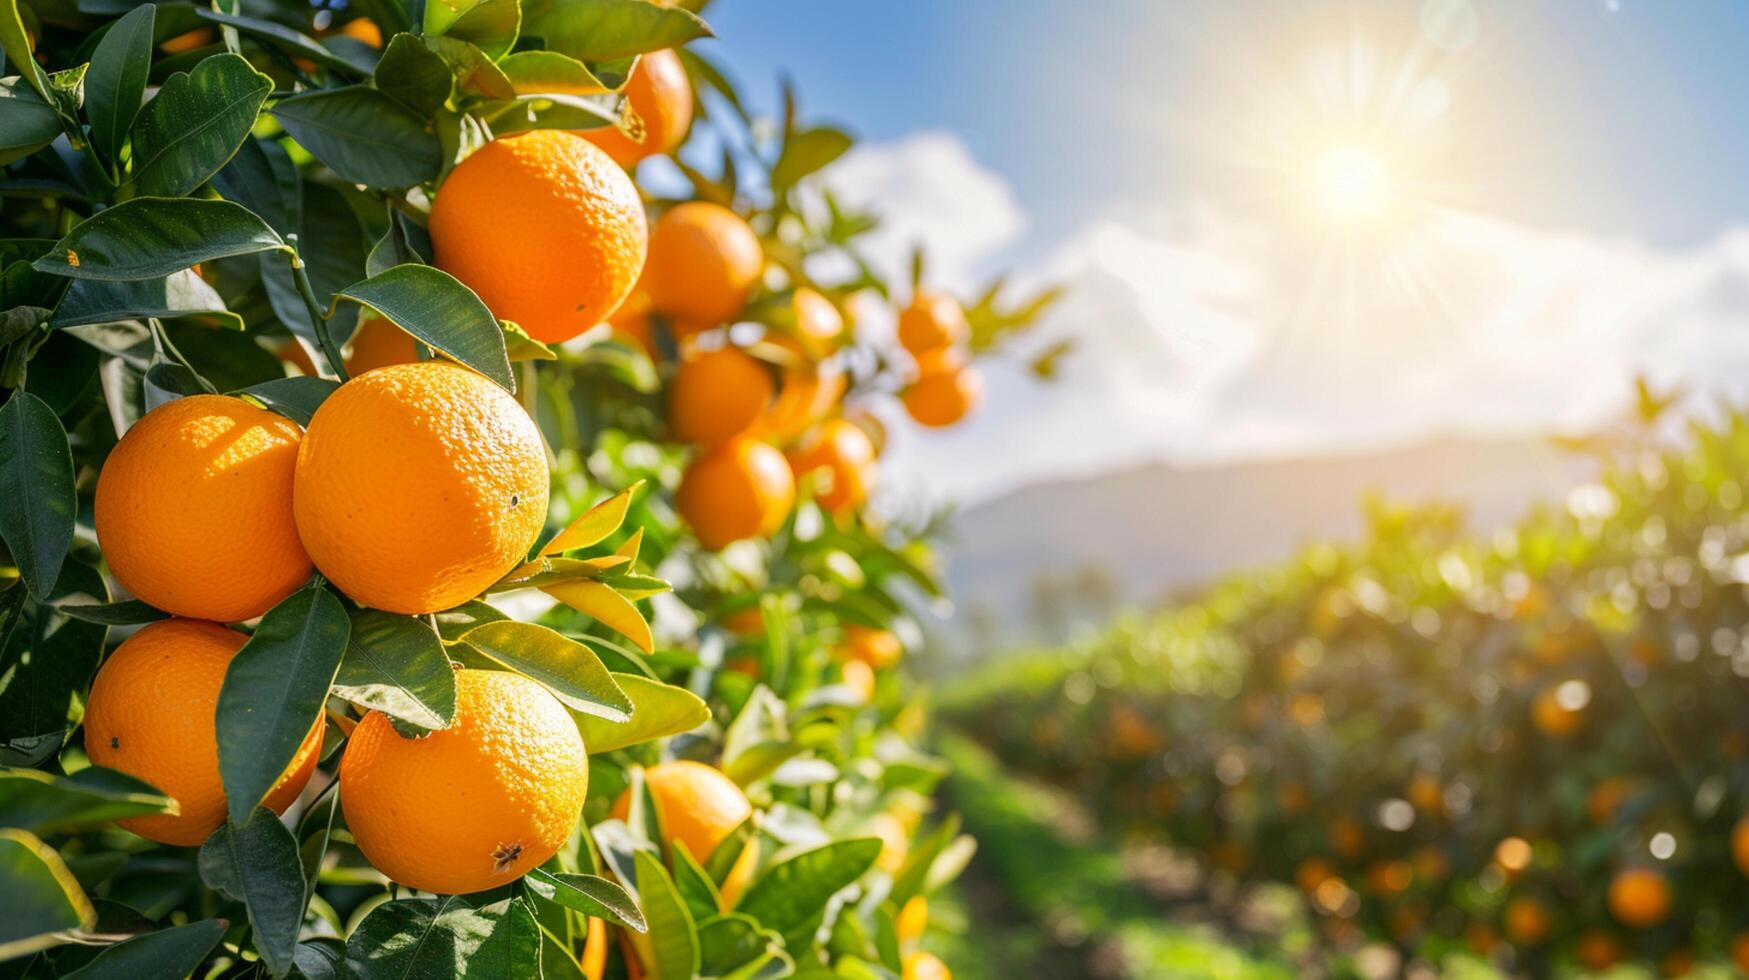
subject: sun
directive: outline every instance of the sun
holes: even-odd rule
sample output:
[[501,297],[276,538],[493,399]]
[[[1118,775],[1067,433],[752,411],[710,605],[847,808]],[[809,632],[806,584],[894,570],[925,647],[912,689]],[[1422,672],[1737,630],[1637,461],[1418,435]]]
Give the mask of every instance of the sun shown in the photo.
[[1347,145],[1331,149],[1319,159],[1313,178],[1314,191],[1321,205],[1334,216],[1348,220],[1366,219],[1377,215],[1389,204],[1393,194],[1391,175],[1382,155],[1365,146]]

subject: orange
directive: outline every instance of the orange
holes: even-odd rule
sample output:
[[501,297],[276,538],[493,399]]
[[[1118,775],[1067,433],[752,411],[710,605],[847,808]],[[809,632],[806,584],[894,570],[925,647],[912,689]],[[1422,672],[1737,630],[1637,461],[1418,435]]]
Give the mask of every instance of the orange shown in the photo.
[[905,349],[915,355],[963,345],[969,339],[970,329],[963,310],[958,302],[949,296],[929,291],[919,291],[907,308],[899,313],[897,333],[900,343]]
[[763,634],[766,630],[762,607],[753,603],[721,617],[720,622],[723,628],[739,636],[751,636]]
[[876,678],[872,667],[860,660],[848,660],[841,665],[842,683],[851,690],[859,704],[866,704],[874,698],[876,683]]
[[167,38],[159,44],[160,52],[172,55],[186,53],[214,43],[216,36],[214,29],[209,27],[199,27],[187,32]]
[[309,579],[312,564],[293,523],[293,476],[303,434],[296,423],[235,397],[196,394],[154,408],[131,427],[105,460],[95,491],[95,533],[113,574],[132,593],[153,606],[176,615],[227,622],[258,617]]
[[1332,845],[1340,856],[1351,860],[1359,855],[1365,844],[1365,830],[1358,820],[1349,815],[1341,815],[1331,820],[1328,829]]
[[926,358],[920,360],[918,377],[903,392],[901,397],[907,411],[916,422],[927,427],[938,428],[952,426],[978,407],[983,398],[984,384],[980,372],[968,365],[948,365]]
[[1621,945],[1612,935],[1600,929],[1591,929],[1582,934],[1576,945],[1575,954],[1578,961],[1588,972],[1599,973],[1608,970],[1621,960],[1623,955]]
[[679,56],[670,48],[646,53],[640,57],[624,88],[625,99],[642,122],[643,132],[641,140],[634,140],[616,127],[608,126],[584,131],[580,133],[624,167],[631,167],[648,156],[673,152],[685,139],[693,114],[693,92]]
[[868,834],[881,840],[882,846],[876,860],[876,866],[890,874],[897,874],[904,864],[909,852],[909,840],[905,827],[895,816],[884,812],[875,815],[869,822]]
[[[719,770],[691,760],[678,760],[649,767],[644,770],[645,784],[655,804],[660,825],[670,842],[680,842],[701,865],[754,811],[743,790]],[[757,840],[750,836],[720,888],[724,908],[731,907],[750,882],[757,863]],[[629,815],[630,795],[629,788],[616,799],[610,815],[623,821]]]
[[722,667],[723,671],[737,673],[754,680],[758,680],[761,672],[761,661],[757,657],[750,655],[742,655],[726,661]]
[[1607,894],[1607,903],[1614,917],[1623,924],[1632,928],[1648,928],[1662,923],[1668,916],[1672,902],[1671,887],[1666,877],[1659,871],[1648,868],[1629,868],[1620,872],[1611,880]]
[[919,940],[927,929],[928,911],[927,899],[920,893],[908,899],[899,911],[896,920],[896,935],[901,946],[907,946]]
[[705,329],[730,320],[740,312],[763,271],[764,255],[759,239],[747,222],[727,208],[710,202],[688,201],[667,210],[650,229],[646,279],[654,310]]
[[845,640],[836,651],[840,659],[860,661],[877,670],[887,669],[896,665],[902,657],[903,647],[897,636],[890,631],[848,624],[845,628]]
[[1740,932],[1731,940],[1730,949],[1732,961],[1740,973],[1749,974],[1749,932]]
[[1733,826],[1730,842],[1731,851],[1734,863],[1742,875],[1749,876],[1749,816],[1744,816]]
[[1336,870],[1330,862],[1320,858],[1309,858],[1298,865],[1295,872],[1295,882],[1301,890],[1309,894],[1316,891],[1319,885],[1336,875]]
[[512,396],[478,373],[449,361],[433,360],[381,368],[359,376],[336,390],[316,411],[297,458],[294,506],[298,532],[322,574],[359,603],[392,612],[418,615],[450,608],[473,598],[524,560],[545,522],[549,480],[544,447],[534,422]]
[[1505,933],[1512,942],[1520,946],[1530,946],[1539,945],[1547,939],[1553,926],[1549,914],[1540,902],[1533,898],[1520,896],[1511,900],[1506,904],[1503,915]]
[[1667,977],[1684,977],[1693,972],[1695,965],[1695,957],[1693,951],[1686,949],[1676,949],[1667,954],[1660,962],[1659,970],[1661,975]]
[[780,527],[794,502],[795,484],[789,464],[781,452],[758,440],[743,434],[697,456],[687,468],[676,493],[676,507],[705,548],[715,551],[741,539],[769,536]]
[[381,48],[383,44],[381,29],[370,19],[363,17],[359,17],[348,21],[338,29],[338,33],[356,40],[370,47]]
[[843,333],[844,323],[842,315],[834,304],[826,297],[813,289],[802,287],[795,289],[791,303],[795,335],[812,354],[818,356],[829,352]]
[[1568,709],[1559,702],[1556,687],[1550,687],[1539,693],[1533,701],[1532,714],[1535,725],[1545,734],[1555,738],[1566,738],[1576,733],[1583,721],[1583,711]]
[[[769,411],[762,429],[778,442],[785,443],[798,437],[817,421],[827,415],[843,395],[848,383],[843,367],[834,360],[815,362],[805,360],[785,368],[776,400]],[[797,350],[799,345],[788,338],[766,338],[781,347]]]
[[1409,862],[1401,860],[1374,862],[1366,868],[1366,880],[1368,888],[1375,894],[1384,897],[1394,897],[1407,890],[1413,879],[1413,868]]
[[648,233],[641,199],[629,176],[603,152],[576,134],[559,130],[539,130],[499,137],[468,156],[451,172],[434,199],[429,225],[437,265],[474,289],[496,317],[517,322],[534,340],[561,343],[609,317],[632,289],[643,265]]
[[[100,667],[91,688],[84,716],[84,748],[93,764],[124,772],[151,785],[177,801],[180,813],[142,816],[118,821],[123,827],[161,844],[197,846],[225,821],[227,804],[219,769],[215,717],[221,687],[231,659],[248,639],[244,634],[212,622],[175,618],[146,625],[119,646]],[[318,713],[289,766],[261,804],[281,814],[299,796],[317,764],[323,731],[322,715]]]
[[1409,802],[1424,813],[1432,813],[1440,811],[1444,805],[1444,791],[1437,776],[1427,773],[1417,773],[1410,781],[1407,791]]
[[930,953],[918,951],[905,956],[902,962],[902,980],[951,980],[953,974],[942,961]]
[[580,817],[589,779],[585,745],[570,714],[550,692],[530,678],[504,671],[465,669],[455,672],[456,702],[451,726],[418,738],[401,737],[384,714],[372,710],[355,728],[339,768],[340,796],[347,824],[366,859],[389,878],[410,887],[443,894],[469,894],[505,884],[552,857],[569,838]]
[[349,374],[358,375],[380,367],[396,364],[413,363],[419,359],[414,338],[387,319],[365,310],[360,315],[357,327],[350,341],[345,363]]
[[772,370],[763,362],[735,347],[725,347],[686,358],[671,380],[668,390],[668,419],[671,433],[676,439],[706,446],[715,445],[752,428],[762,417],[773,400],[775,386]]
[[591,980],[600,980],[604,977],[609,946],[609,937],[606,920],[590,916],[587,921],[584,947],[578,962],[584,975]]
[[822,424],[811,437],[789,453],[791,466],[798,480],[816,479],[816,500],[828,511],[840,513],[860,507],[868,498],[874,475],[875,455],[874,448],[865,432],[855,425],[842,419],[832,419]]

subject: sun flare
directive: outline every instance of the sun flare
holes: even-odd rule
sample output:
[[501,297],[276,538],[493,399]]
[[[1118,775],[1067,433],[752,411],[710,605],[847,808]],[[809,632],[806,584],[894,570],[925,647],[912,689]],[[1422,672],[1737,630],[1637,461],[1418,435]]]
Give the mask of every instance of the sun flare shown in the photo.
[[1390,201],[1393,192],[1391,175],[1383,159],[1377,152],[1363,146],[1341,146],[1329,151],[1319,160],[1314,177],[1315,190],[1320,204],[1332,215],[1349,220],[1369,218],[1381,212]]

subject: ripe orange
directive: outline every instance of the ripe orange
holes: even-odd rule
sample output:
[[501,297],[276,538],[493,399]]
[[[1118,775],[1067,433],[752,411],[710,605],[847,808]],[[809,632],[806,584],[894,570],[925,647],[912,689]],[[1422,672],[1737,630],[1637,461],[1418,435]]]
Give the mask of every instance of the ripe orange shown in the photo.
[[1607,893],[1608,906],[1617,920],[1632,928],[1647,928],[1660,924],[1668,917],[1672,900],[1671,887],[1666,877],[1659,871],[1649,868],[1629,868],[1617,873],[1611,881]]
[[[142,816],[118,821],[123,827],[159,843],[190,846],[203,842],[226,818],[227,803],[219,770],[215,717],[221,687],[231,659],[248,639],[244,634],[212,622],[175,618],[146,625],[116,648],[95,675],[84,715],[84,749],[93,763],[138,777],[177,801],[180,813]],[[315,769],[324,732],[320,713],[287,769],[261,803],[280,814],[298,797]]]
[[395,364],[413,363],[419,359],[413,337],[385,318],[367,310],[361,312],[357,327],[350,341],[345,363],[349,374],[358,375],[377,368]]
[[670,382],[668,393],[668,420],[672,436],[680,440],[707,446],[715,445],[752,428],[763,416],[772,401],[776,387],[771,369],[763,362],[733,346],[696,354],[684,360]]
[[678,55],[671,48],[642,54],[627,83],[623,94],[643,124],[643,138],[636,142],[616,127],[608,126],[579,132],[623,166],[630,167],[649,156],[674,152],[685,138],[693,115],[693,94],[687,75]]
[[822,424],[811,437],[789,453],[791,466],[798,480],[818,480],[816,499],[828,511],[839,513],[860,507],[868,498],[875,471],[875,451],[866,433],[855,425],[842,419],[832,419]]
[[795,290],[791,303],[791,310],[794,320],[795,335],[812,355],[819,356],[829,352],[844,332],[844,318],[835,305],[826,297],[813,289],[801,287]]
[[[827,415],[842,397],[848,383],[843,367],[834,360],[817,361],[805,360],[785,368],[776,400],[767,414],[762,430],[778,443],[786,443],[798,437],[816,422]],[[799,345],[788,338],[775,338],[772,342],[799,352]]]
[[723,628],[739,636],[750,636],[763,634],[766,630],[762,608],[758,604],[743,607],[722,617],[720,621]]
[[524,560],[545,522],[549,479],[544,448],[536,426],[516,400],[486,378],[451,361],[433,360],[381,368],[353,379],[333,393],[315,413],[298,455],[294,504],[298,532],[318,568],[356,602],[391,612],[421,614],[450,608],[472,598]]
[[1532,704],[1532,714],[1535,725],[1545,734],[1555,738],[1567,738],[1577,732],[1583,721],[1583,711],[1566,708],[1559,701],[1556,687],[1550,687],[1537,695]]
[[1730,845],[1734,864],[1742,874],[1749,877],[1749,816],[1743,816],[1734,826],[1731,834]]
[[969,337],[970,331],[963,309],[957,301],[949,296],[929,291],[919,291],[907,308],[900,313],[898,320],[898,336],[901,346],[915,355],[963,345]]
[[293,475],[303,433],[295,422],[236,398],[216,395],[194,395],[163,404],[134,424],[105,459],[95,491],[95,524],[99,543],[116,578],[141,600],[175,615],[226,622],[250,619],[265,612],[308,580],[312,566],[293,521]]
[[928,913],[927,899],[920,893],[908,899],[901,908],[896,918],[896,935],[901,947],[906,947],[920,939],[927,929]]
[[1731,957],[1734,965],[1741,973],[1749,974],[1749,932],[1740,932],[1733,937],[1730,945]]
[[497,317],[517,322],[533,339],[560,343],[609,317],[631,290],[643,265],[648,233],[641,199],[629,176],[602,151],[574,133],[558,130],[539,130],[499,137],[470,155],[450,173],[434,199],[429,225],[437,265],[474,289]]
[[1336,870],[1330,862],[1320,858],[1309,858],[1299,864],[1295,871],[1295,882],[1300,889],[1308,894],[1315,892],[1320,884],[1336,875]]
[[1531,897],[1521,896],[1510,900],[1505,907],[1503,924],[1506,935],[1515,944],[1521,946],[1538,946],[1547,939],[1552,929],[1552,921],[1550,915],[1540,902]]
[[903,647],[897,636],[890,631],[848,624],[845,628],[845,639],[836,652],[840,659],[860,661],[877,670],[887,669],[896,665],[902,657]]
[[1582,934],[1576,945],[1575,953],[1578,961],[1587,970],[1594,973],[1600,973],[1608,970],[1621,960],[1623,955],[1621,944],[1609,933],[1600,929],[1591,929]]
[[697,456],[687,468],[676,494],[676,506],[704,547],[716,551],[738,540],[769,535],[779,528],[794,503],[795,479],[783,454],[764,442],[743,434]]
[[[703,864],[738,826],[752,816],[753,808],[742,789],[719,770],[695,761],[679,760],[648,767],[644,771],[645,783],[658,811],[658,820],[669,840],[684,844],[689,853]],[[720,888],[725,907],[731,907],[750,880],[757,861],[756,840],[750,837]],[[630,789],[621,793],[612,806],[611,817],[624,820],[629,814]]]
[[883,812],[875,815],[870,821],[867,828],[868,835],[880,839],[882,846],[876,860],[876,866],[892,874],[897,874],[904,864],[909,852],[909,840],[905,827],[895,816]]
[[656,221],[649,234],[649,249],[645,281],[655,310],[704,329],[730,320],[740,312],[763,271],[764,253],[758,237],[744,219],[719,204],[691,200],[671,208]]
[[952,973],[942,961],[930,953],[917,951],[904,957],[902,961],[902,980],[952,980]]
[[181,54],[204,47],[215,42],[216,34],[212,27],[199,27],[184,33],[170,37],[158,44],[160,51],[166,54]]
[[383,44],[381,29],[372,21],[365,17],[358,17],[348,21],[338,29],[339,34],[359,41],[370,47],[381,48]]
[[505,884],[550,858],[569,838],[578,821],[587,791],[588,763],[584,743],[571,716],[552,694],[530,678],[504,671],[465,669],[456,671],[456,707],[451,727],[417,738],[401,737],[384,714],[372,711],[355,727],[339,769],[341,803],[348,826],[365,857],[389,878],[410,887],[445,894],[468,894]]
[[875,671],[866,662],[859,660],[848,660],[841,664],[842,683],[851,690],[859,704],[866,704],[874,697],[876,685]]
[[915,421],[924,426],[935,428],[952,426],[978,407],[983,397],[984,384],[980,372],[968,365],[951,365],[929,358],[919,360],[919,375],[901,395],[906,410]]
[[1410,781],[1407,791],[1409,802],[1424,813],[1432,813],[1440,811],[1444,805],[1444,791],[1437,776],[1419,771]]

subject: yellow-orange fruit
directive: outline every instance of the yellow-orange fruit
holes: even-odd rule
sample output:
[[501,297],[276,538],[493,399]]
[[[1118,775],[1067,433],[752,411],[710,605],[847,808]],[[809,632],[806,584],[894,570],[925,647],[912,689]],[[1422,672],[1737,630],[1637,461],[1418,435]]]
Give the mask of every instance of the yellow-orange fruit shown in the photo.
[[365,858],[391,879],[414,888],[445,894],[468,894],[506,884],[547,860],[568,840],[579,819],[588,785],[588,759],[575,722],[556,698],[536,681],[508,671],[457,670],[455,715],[451,726],[416,739],[401,737],[384,714],[373,711],[360,722],[350,738],[339,771],[341,801],[347,824]]
[[[709,859],[719,846],[754,812],[752,806],[739,786],[718,770],[696,761],[682,760],[653,765],[644,770],[645,783],[658,811],[658,820],[669,840],[683,844],[688,852],[701,863]],[[724,908],[731,908],[750,880],[757,863],[757,840],[749,838],[720,888]],[[629,788],[616,799],[610,815],[623,820],[630,814]]]
[[539,130],[497,138],[463,160],[447,177],[434,200],[429,225],[437,265],[474,289],[497,317],[517,322],[533,339],[561,343],[609,317],[631,290],[642,268],[649,236],[642,204],[631,178],[601,150],[575,134],[560,130]]
[[1740,932],[1734,936],[1731,942],[1731,955],[1734,966],[1742,973],[1749,974],[1749,932]]
[[816,501],[831,512],[844,512],[861,506],[868,499],[875,472],[875,450],[865,431],[844,419],[833,419],[825,422],[807,439],[789,453],[790,466],[799,481],[816,480]]
[[[798,437],[833,410],[849,384],[844,369],[836,360],[813,361],[805,359],[784,369],[777,397],[759,430],[778,443],[786,443]],[[788,338],[775,338],[773,343],[800,352],[800,345]]]
[[668,421],[672,435],[679,440],[706,446],[715,445],[751,429],[764,415],[773,400],[775,388],[772,371],[766,364],[737,348],[725,348],[699,353],[683,361],[670,383],[668,393]]
[[955,425],[982,403],[984,388],[981,372],[970,366],[961,366],[948,369],[925,371],[900,395],[908,414],[918,423],[927,427],[940,428]]
[[696,457],[686,470],[676,494],[676,507],[705,548],[716,551],[738,540],[770,535],[780,527],[794,502],[795,484],[789,464],[781,452],[765,443],[747,436],[738,436]]
[[1749,876],[1749,816],[1743,816],[1733,827],[1730,840],[1730,846],[1734,864],[1743,875]]
[[927,929],[928,913],[927,899],[920,893],[908,899],[901,908],[896,918],[896,934],[901,947],[906,947],[920,939]]
[[1650,868],[1629,868],[1617,873],[1611,881],[1607,893],[1607,902],[1612,914],[1621,923],[1632,928],[1643,929],[1660,924],[1668,917],[1672,900],[1671,886],[1663,874]]
[[1551,687],[1538,694],[1532,704],[1533,721],[1539,730],[1552,737],[1567,738],[1577,732],[1583,722],[1583,710],[1569,709],[1561,704],[1556,688]]
[[909,837],[903,824],[890,813],[878,813],[871,819],[867,828],[870,835],[879,839],[882,846],[875,865],[891,874],[896,874],[904,864],[909,852]]
[[856,695],[856,699],[859,704],[866,704],[875,696],[876,678],[873,668],[861,660],[848,660],[840,664],[842,683]]
[[791,303],[791,310],[794,320],[795,335],[812,355],[819,356],[829,352],[844,332],[844,319],[836,306],[825,296],[810,288],[800,287],[795,290]]
[[916,951],[904,957],[902,961],[902,980],[951,980],[953,974],[940,959],[929,953],[921,951]]
[[969,339],[970,330],[964,311],[958,302],[949,296],[929,291],[919,291],[909,306],[900,313],[898,320],[898,337],[901,345],[914,355],[962,345]]
[[693,116],[693,97],[690,83],[678,54],[669,48],[642,54],[626,84],[624,96],[643,124],[642,138],[635,141],[615,127],[602,127],[579,132],[623,166],[630,167],[648,156],[671,153],[684,141]]
[[397,364],[413,363],[418,360],[416,345],[413,337],[386,319],[365,310],[360,315],[356,329],[350,341],[345,363],[350,375],[358,375],[377,368]]
[[361,604],[396,613],[421,614],[450,608],[473,598],[521,562],[544,526],[549,480],[545,454],[536,425],[514,398],[480,374],[447,360],[384,367],[353,379],[333,393],[315,413],[298,455],[294,506],[298,532],[316,565],[336,586]]
[[744,219],[719,204],[691,200],[669,209],[656,221],[649,234],[649,248],[645,280],[654,310],[705,329],[730,320],[740,312],[763,270],[764,256],[758,237]]
[[370,19],[363,17],[358,17],[348,21],[338,29],[339,34],[359,41],[370,47],[381,48],[383,44],[382,30]]
[[1508,901],[1503,913],[1504,932],[1513,943],[1520,946],[1538,946],[1547,939],[1552,928],[1552,921],[1550,915],[1540,902],[1533,898],[1521,896]]
[[160,51],[166,54],[181,54],[204,47],[215,42],[216,34],[212,27],[199,27],[184,33],[170,37],[158,44]]
[[897,636],[890,631],[849,624],[845,628],[845,639],[836,652],[841,659],[860,661],[877,670],[889,669],[897,664],[903,655],[903,647]]
[[757,604],[745,606],[722,617],[720,622],[724,629],[739,636],[750,636],[762,634],[766,631],[762,607]]
[[1575,947],[1575,955],[1580,964],[1589,971],[1598,973],[1608,970],[1622,959],[1622,945],[1609,933],[1600,929],[1591,929],[1582,934]]
[[153,606],[177,615],[227,623],[260,616],[309,578],[312,566],[293,521],[293,479],[302,433],[296,423],[235,397],[196,394],[154,408],[131,427],[106,458],[97,484],[94,510],[97,536],[112,573],[132,593]]
[[[212,622],[174,618],[148,624],[116,648],[97,673],[84,712],[85,751],[94,764],[123,772],[146,782],[177,801],[179,813],[142,816],[118,821],[123,828],[160,843],[187,846],[199,844],[225,821],[227,804],[219,769],[215,714],[225,674],[232,658],[248,639],[244,634]],[[322,715],[318,713],[287,769],[261,803],[280,814],[298,797],[315,769],[322,740]]]

